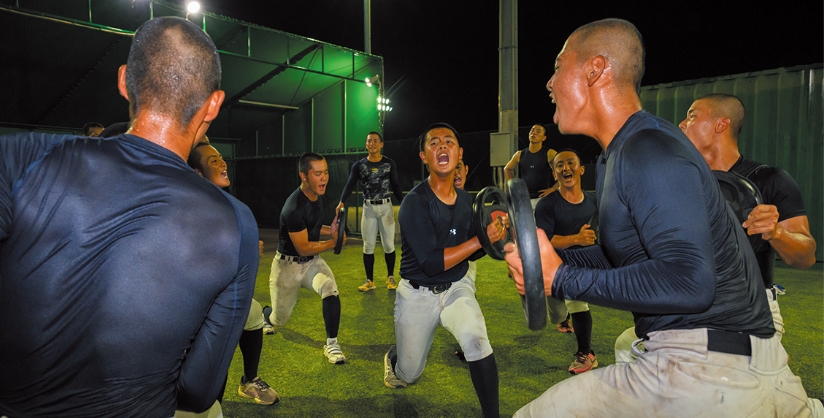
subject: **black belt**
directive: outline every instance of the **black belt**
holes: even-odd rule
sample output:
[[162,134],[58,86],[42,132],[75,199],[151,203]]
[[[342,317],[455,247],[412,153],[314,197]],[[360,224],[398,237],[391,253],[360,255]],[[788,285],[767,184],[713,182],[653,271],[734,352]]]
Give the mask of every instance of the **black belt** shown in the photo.
[[281,254],[279,254],[279,259],[284,260],[301,264],[308,262],[317,257],[317,255],[311,256],[292,256]]
[[751,356],[751,345],[750,336],[746,334],[721,330],[707,329],[707,336],[708,340],[707,345],[707,350],[712,351],[747,356]]
[[773,287],[768,289],[772,294],[772,300],[770,301],[774,301],[777,300],[777,292],[775,288],[776,287]]
[[377,205],[391,202],[391,198],[384,198],[382,199],[368,199],[364,201],[367,203]]
[[433,294],[439,294],[446,291],[452,286],[454,282],[445,283],[433,286],[424,286],[417,283],[411,280],[408,280],[411,286],[415,289],[423,288],[432,291]]

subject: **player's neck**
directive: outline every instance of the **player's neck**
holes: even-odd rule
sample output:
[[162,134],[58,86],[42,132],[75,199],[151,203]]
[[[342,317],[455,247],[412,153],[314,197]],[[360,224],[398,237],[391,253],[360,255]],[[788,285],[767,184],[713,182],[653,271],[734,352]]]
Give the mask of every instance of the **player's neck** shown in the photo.
[[448,205],[451,205],[455,203],[457,192],[454,186],[454,170],[451,175],[445,176],[441,176],[431,173],[427,180],[428,184],[439,200]]
[[723,144],[723,141],[731,141],[728,139],[721,139],[713,143],[717,145],[713,148],[705,151],[700,152],[712,170],[725,171],[729,171],[732,166],[740,159],[740,153],[736,145]]
[[530,142],[528,148],[531,153],[536,153],[541,150],[543,146],[543,142],[540,142],[536,143]]
[[373,162],[380,162],[382,158],[382,156],[379,151],[378,153],[372,154],[373,153],[368,153],[367,157],[368,161]]
[[581,203],[584,199],[584,194],[581,188],[580,183],[571,188],[563,187],[563,186],[558,189],[558,191],[564,199],[570,203],[575,204]]
[[311,201],[317,201],[320,195],[312,191],[307,182],[303,181],[305,182],[302,182],[300,188],[304,195]]
[[196,134],[188,130],[182,130],[179,124],[164,116],[151,113],[147,111],[140,111],[132,122],[130,128],[127,133],[140,137],[167,149],[176,154],[186,161],[194,144]]

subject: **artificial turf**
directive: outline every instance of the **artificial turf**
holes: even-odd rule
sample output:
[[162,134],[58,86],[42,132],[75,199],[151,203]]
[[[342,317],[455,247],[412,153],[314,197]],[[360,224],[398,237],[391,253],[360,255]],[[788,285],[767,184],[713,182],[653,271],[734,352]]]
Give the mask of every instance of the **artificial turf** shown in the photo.
[[[405,389],[390,389],[383,385],[383,355],[394,342],[393,316],[395,292],[385,288],[385,266],[379,244],[375,259],[376,290],[361,294],[356,288],[365,280],[360,241],[352,239],[338,256],[329,251],[321,255],[334,271],[340,294],[342,310],[339,340],[347,361],[344,365],[329,365],[322,352],[325,336],[319,295],[302,289],[290,323],[265,336],[259,373],[281,396],[280,404],[262,407],[236,393],[242,371],[241,351],[236,351],[230,369],[223,409],[225,417],[479,417],[481,412],[466,365],[453,354],[458,344],[442,327],[438,329],[421,379]],[[571,377],[567,370],[577,346],[574,335],[559,333],[553,325],[535,333],[527,328],[518,295],[506,275],[504,262],[485,257],[478,261],[477,298],[483,311],[499,371],[501,416],[509,416],[555,383]],[[778,297],[787,330],[782,342],[790,356],[790,368],[800,377],[810,397],[824,398],[824,286],[821,262],[806,271],[792,270],[777,262],[775,281],[786,288],[786,295]],[[632,325],[632,315],[627,312],[590,305],[593,318],[592,346],[601,367],[614,363],[613,347],[616,336]],[[276,241],[267,241],[267,251],[261,259],[254,296],[263,305],[270,305],[269,276]],[[581,402],[587,402],[586,394],[581,394]]]

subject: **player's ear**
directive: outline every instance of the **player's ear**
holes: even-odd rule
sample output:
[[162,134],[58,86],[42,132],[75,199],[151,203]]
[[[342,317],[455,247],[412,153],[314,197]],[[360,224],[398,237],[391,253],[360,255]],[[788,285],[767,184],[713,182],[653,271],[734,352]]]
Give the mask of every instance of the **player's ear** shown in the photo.
[[129,100],[126,84],[126,70],[127,66],[124,64],[119,67],[118,72],[118,81],[117,85],[119,93],[123,97],[127,100]]
[[459,153],[460,157],[459,159],[463,159],[463,149],[461,146],[459,149]]
[[716,120],[715,129],[715,133],[720,133],[730,128],[730,119],[728,118],[720,118]]
[[587,75],[587,82],[588,86],[594,85],[597,80],[603,75],[607,65],[607,61],[605,57],[601,55],[596,55],[589,60],[589,64],[587,68],[590,71]]
[[301,172],[299,172],[299,178],[300,178],[302,182],[307,180],[306,175],[305,173]]
[[580,172],[581,175],[583,175],[585,171],[585,166],[583,165],[579,165],[581,171]]
[[426,160],[425,155],[423,152],[419,152],[419,156],[421,160],[424,164],[426,164]]

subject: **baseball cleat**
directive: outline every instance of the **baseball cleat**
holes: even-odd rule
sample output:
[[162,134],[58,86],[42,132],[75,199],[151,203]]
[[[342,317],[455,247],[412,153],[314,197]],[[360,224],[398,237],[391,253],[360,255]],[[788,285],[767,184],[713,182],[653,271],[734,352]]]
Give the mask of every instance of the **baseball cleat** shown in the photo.
[[557,327],[559,332],[566,333],[574,333],[574,329],[572,325],[571,323],[570,325],[569,319],[568,319],[564,321],[560,323],[559,323]]
[[376,289],[376,286],[373,281],[367,280],[366,280],[363,285],[359,286],[358,290],[362,292],[367,292]]
[[241,397],[254,399],[255,402],[262,405],[271,405],[279,402],[279,397],[276,391],[265,382],[258,377],[256,377],[251,381],[243,383],[243,378],[237,392]]
[[394,370],[394,366],[392,363],[392,359],[396,357],[396,346],[393,344],[385,355],[384,360],[384,383],[387,387],[392,388],[403,388],[407,386],[407,383],[400,379],[396,377]]
[[573,357],[574,359],[572,363],[568,369],[569,373],[574,374],[578,374],[583,373],[592,369],[598,367],[598,362],[595,354],[591,351],[589,354],[585,355],[580,352],[576,353]]
[[387,288],[389,290],[393,290],[397,289],[397,285],[395,281],[393,276],[388,276],[386,280]]
[[325,345],[323,346],[324,354],[327,358],[330,363],[335,364],[345,364],[345,357],[338,343],[332,343],[334,344]]

